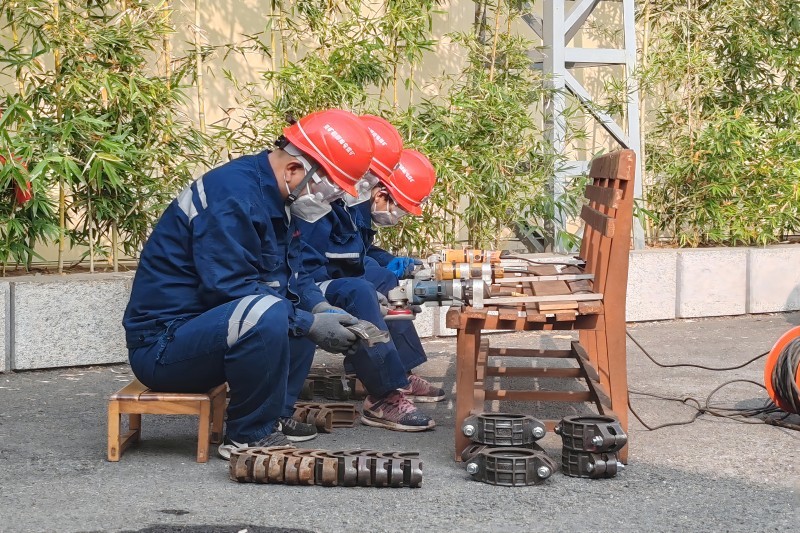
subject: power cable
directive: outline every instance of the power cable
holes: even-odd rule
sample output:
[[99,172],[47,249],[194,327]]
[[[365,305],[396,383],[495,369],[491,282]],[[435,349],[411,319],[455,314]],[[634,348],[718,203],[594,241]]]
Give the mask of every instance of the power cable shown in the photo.
[[770,352],[768,351],[764,352],[753,358],[739,365],[731,367],[709,367],[701,365],[687,363],[671,364],[664,364],[659,362],[649,354],[645,348],[627,331],[626,334],[646,356],[649,359],[658,366],[663,368],[667,368],[690,367],[713,371],[726,371],[740,369],[766,356]]
[[[749,383],[765,389],[764,385],[756,381],[745,379],[734,379],[722,383],[710,392],[703,403],[691,396],[680,398],[659,395],[631,389],[628,393],[628,401],[629,409],[633,415],[647,430],[652,431],[664,428],[691,424],[704,414],[748,424],[769,424],[800,431],[800,426],[783,422],[790,413],[779,419],[772,418],[753,420],[744,419],[784,412],[770,400],[766,400],[764,406],[751,408],[712,406],[711,401],[714,395],[726,386],[735,383]],[[696,411],[688,420],[670,422],[654,426],[647,424],[634,409],[630,398],[631,394],[651,397],[683,404]],[[800,357],[800,337],[785,349],[776,367],[773,379],[773,387],[782,393],[790,388],[796,393],[798,388],[794,381],[794,377]],[[711,367],[689,363],[665,364],[659,362],[627,331],[627,335],[645,355],[649,359],[658,366],[664,368],[690,367],[713,371],[728,371],[742,368],[766,356],[770,352],[765,352],[739,365],[728,367]]]

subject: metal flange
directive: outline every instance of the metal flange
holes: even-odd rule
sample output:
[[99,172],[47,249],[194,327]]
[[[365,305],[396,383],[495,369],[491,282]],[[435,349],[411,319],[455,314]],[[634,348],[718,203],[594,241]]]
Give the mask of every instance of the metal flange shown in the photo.
[[610,478],[615,477],[618,472],[624,469],[624,464],[619,461],[616,453],[594,453],[567,449],[563,449],[562,454],[562,472],[566,475],[572,477],[590,478],[594,479],[601,478]]
[[533,443],[546,435],[546,428],[544,423],[528,415],[505,413],[483,413],[468,417],[462,426],[462,431],[464,435],[470,438],[473,442],[493,446],[522,446]]
[[556,463],[543,452],[522,448],[508,447],[506,448],[486,448],[470,460],[466,465],[466,470],[475,480],[494,485],[503,486],[524,486],[538,484],[550,477],[557,467]]
[[592,452],[617,452],[627,444],[627,436],[618,420],[612,417],[599,415],[590,415],[588,416],[575,416],[565,417],[555,428],[555,432],[561,436],[563,447],[570,450]]

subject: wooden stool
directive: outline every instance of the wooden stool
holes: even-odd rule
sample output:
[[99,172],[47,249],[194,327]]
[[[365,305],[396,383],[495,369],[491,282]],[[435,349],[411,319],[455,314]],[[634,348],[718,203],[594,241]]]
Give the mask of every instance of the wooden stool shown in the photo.
[[[136,379],[109,398],[108,415],[108,461],[117,462],[130,444],[141,440],[141,414],[176,414],[199,415],[197,462],[207,462],[209,455],[209,443],[220,443],[222,439],[223,419],[226,403],[226,395],[227,387],[224,383],[205,393],[183,393],[153,392]],[[120,436],[120,420],[123,413],[128,415],[129,429],[124,436]]]

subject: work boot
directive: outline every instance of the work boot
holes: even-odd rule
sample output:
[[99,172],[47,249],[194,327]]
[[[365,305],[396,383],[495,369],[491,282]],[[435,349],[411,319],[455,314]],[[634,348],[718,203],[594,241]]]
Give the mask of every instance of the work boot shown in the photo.
[[408,378],[409,382],[408,386],[399,390],[405,394],[410,401],[427,403],[432,402],[438,402],[445,399],[445,393],[443,389],[434,386],[425,379],[414,374],[409,374]]
[[294,447],[284,434],[279,430],[276,429],[273,433],[257,441],[250,443],[236,441],[230,438],[226,435],[222,443],[218,448],[218,455],[225,460],[229,460],[232,451],[240,448],[257,447],[289,446]]
[[289,417],[283,417],[279,419],[279,428],[289,441],[301,442],[315,439],[318,433],[315,425],[301,422]]
[[436,424],[430,417],[419,411],[415,405],[400,391],[393,391],[385,397],[377,399],[372,396],[367,396],[363,403],[362,415],[361,419],[363,424],[376,427],[382,427],[396,431],[417,432],[433,428]]

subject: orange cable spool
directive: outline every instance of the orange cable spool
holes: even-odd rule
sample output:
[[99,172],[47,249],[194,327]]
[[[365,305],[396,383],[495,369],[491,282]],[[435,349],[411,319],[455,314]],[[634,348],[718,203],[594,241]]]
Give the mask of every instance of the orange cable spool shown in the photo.
[[[780,358],[787,346],[795,340],[800,338],[800,325],[791,329],[781,336],[775,344],[769,353],[766,360],[764,372],[764,380],[765,386],[770,397],[777,406],[783,410],[790,413],[797,413],[788,402],[789,400],[780,396],[776,391],[773,385],[773,377],[775,372],[775,368]],[[800,388],[800,364],[795,370],[795,382],[798,388]]]

